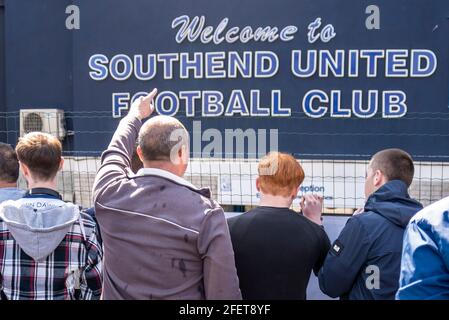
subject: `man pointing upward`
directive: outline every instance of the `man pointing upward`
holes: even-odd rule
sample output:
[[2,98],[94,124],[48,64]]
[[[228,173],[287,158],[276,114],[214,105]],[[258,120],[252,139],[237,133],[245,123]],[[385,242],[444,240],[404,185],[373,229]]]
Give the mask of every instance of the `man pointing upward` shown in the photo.
[[[102,155],[100,168],[96,177],[93,190],[96,214],[102,231],[105,252],[104,263],[104,299],[240,299],[241,295],[236,271],[232,246],[223,210],[211,197],[210,189],[199,189],[182,178],[187,168],[189,156],[188,133],[183,125],[175,118],[164,116],[155,116],[142,125],[142,120],[150,116],[154,109],[152,101],[158,92],[155,88],[150,94],[135,101],[132,105],[128,114],[120,123],[107,150]],[[137,153],[145,166],[135,174],[130,171],[130,161],[137,136],[138,140]]]

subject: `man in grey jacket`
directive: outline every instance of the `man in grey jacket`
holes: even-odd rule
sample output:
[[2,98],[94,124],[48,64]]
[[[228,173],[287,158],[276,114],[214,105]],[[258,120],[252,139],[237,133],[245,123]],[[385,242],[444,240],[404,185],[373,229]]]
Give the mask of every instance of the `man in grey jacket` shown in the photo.
[[[93,190],[96,214],[101,228],[104,245],[104,276],[103,299],[241,299],[241,297],[231,241],[223,210],[211,197],[210,190],[197,188],[181,177],[186,171],[189,153],[187,131],[179,121],[170,117],[158,116],[152,118],[142,125],[142,120],[150,116],[154,109],[152,101],[157,92],[156,88],[148,96],[140,98],[133,103],[128,114],[120,123],[107,150],[102,154],[101,165],[96,177]],[[137,151],[144,166],[136,175],[130,171],[130,160],[137,136],[139,140]]]

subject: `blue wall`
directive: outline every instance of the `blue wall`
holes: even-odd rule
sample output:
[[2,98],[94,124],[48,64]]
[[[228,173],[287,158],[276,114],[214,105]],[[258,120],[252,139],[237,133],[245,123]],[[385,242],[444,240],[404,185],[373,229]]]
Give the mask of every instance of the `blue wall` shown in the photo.
[[[5,76],[4,72],[5,66],[5,57],[4,38],[5,34],[4,29],[5,24],[4,23],[4,4],[3,0],[0,0],[0,114],[5,108],[5,101],[6,97],[5,92]],[[6,121],[5,117],[0,116],[0,128],[6,128]],[[0,130],[0,141],[6,141],[6,134]]]
[[[6,111],[14,111],[23,108],[59,108],[71,111],[73,107],[72,56],[72,33],[65,28],[65,8],[72,1],[64,0],[47,0],[43,1],[21,0],[7,0],[5,4],[5,28],[6,66],[5,70],[6,88]],[[18,118],[9,121],[7,129],[11,131],[18,130]],[[11,141],[15,135],[11,132],[8,137]]]
[[30,1],[19,0],[7,1],[5,10],[6,14],[6,68],[7,112],[30,106],[39,107],[57,107],[69,110],[73,107],[72,76],[72,42],[73,34],[65,28],[65,8],[72,1],[60,0]]
[[[360,158],[353,155],[368,155],[387,147],[401,147],[416,155],[449,155],[448,105],[449,71],[449,2],[444,0],[423,1],[419,0],[375,1],[381,7],[381,30],[369,31],[365,28],[365,7],[372,3],[368,1],[296,0],[274,1],[249,0],[245,1],[165,0],[94,0],[69,1],[65,0],[6,0],[5,14],[6,78],[6,109],[1,111],[16,111],[22,108],[62,108],[69,112],[68,129],[75,131],[75,136],[67,139],[65,143],[66,150],[98,153],[105,148],[118,121],[111,116],[111,92],[138,92],[157,87],[161,90],[219,90],[229,94],[231,89],[241,89],[246,92],[253,88],[260,89],[266,102],[271,89],[283,89],[283,103],[294,111],[293,117],[258,119],[241,117],[223,118],[209,118],[203,122],[203,128],[278,128],[280,132],[280,149],[297,154],[346,154],[345,158]],[[89,76],[88,57],[100,52],[110,57],[119,53],[130,55],[173,52],[271,50],[277,53],[281,61],[289,61],[291,50],[326,49],[374,49],[373,48],[433,49],[438,58],[438,69],[432,77],[423,79],[362,78],[326,79],[315,77],[306,80],[296,78],[290,73],[288,64],[282,65],[277,75],[273,78],[244,80],[240,79],[163,80],[160,74],[150,81],[139,81],[134,78],[121,82],[109,78],[101,82],[93,81]],[[332,118],[312,119],[304,117],[300,105],[304,93],[315,88],[327,91],[334,89],[342,90],[344,99],[349,99],[353,89],[402,90],[407,93],[409,113],[402,119],[338,119]],[[230,17],[230,26],[276,26],[297,25],[300,30],[292,42],[205,45],[200,43],[174,42],[175,31],[171,27],[172,20],[181,14],[206,15],[207,23],[216,26],[223,17]],[[337,31],[337,37],[327,44],[322,43],[310,44],[306,41],[307,25],[317,17],[322,17],[325,23],[332,23]],[[81,13],[81,30],[70,31],[65,28],[65,7],[72,3],[79,5]],[[179,117],[190,129],[192,121],[202,118],[188,118],[180,111]],[[8,130],[19,130],[17,117],[6,124]],[[7,138],[13,143],[18,134],[12,132]],[[95,111],[102,113],[88,114]]]

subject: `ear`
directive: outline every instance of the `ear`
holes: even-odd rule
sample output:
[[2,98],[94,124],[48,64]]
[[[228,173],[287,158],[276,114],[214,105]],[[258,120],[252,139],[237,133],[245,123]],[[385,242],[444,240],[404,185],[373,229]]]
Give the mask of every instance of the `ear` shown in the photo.
[[29,169],[26,165],[19,161],[19,166],[20,170],[25,178],[27,180],[31,178],[30,174]]
[[189,154],[187,148],[188,147],[184,144],[182,144],[178,150],[178,156],[181,160],[182,165],[183,164],[187,164],[189,159]]
[[256,188],[259,193],[260,191],[260,181],[258,176],[256,179]]
[[61,171],[62,170],[64,165],[64,161],[65,161],[63,157],[61,157],[61,158],[58,171]]
[[376,170],[374,174],[373,181],[373,183],[375,187],[378,187],[383,184],[384,177],[382,172],[380,170]]
[[292,194],[292,198],[293,200],[296,199],[297,196],[300,190],[300,186],[299,186],[293,190]]
[[19,167],[25,177],[28,173],[28,168],[23,163],[19,161]]
[[143,163],[144,159],[143,158],[143,156],[142,150],[139,144],[136,149],[136,152],[141,162]]

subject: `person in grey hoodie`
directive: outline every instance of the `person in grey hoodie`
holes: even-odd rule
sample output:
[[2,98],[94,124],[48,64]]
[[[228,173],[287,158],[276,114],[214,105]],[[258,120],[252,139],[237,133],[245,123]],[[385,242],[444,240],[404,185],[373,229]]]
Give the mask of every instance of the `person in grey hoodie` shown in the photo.
[[[140,98],[133,103],[128,114],[120,123],[107,150],[102,154],[101,165],[94,182],[93,193],[96,215],[101,228],[105,253],[103,299],[241,299],[241,295],[230,236],[223,210],[211,197],[210,189],[199,189],[182,178],[186,170],[189,156],[188,133],[182,124],[172,117],[158,116],[152,118],[142,125],[142,119],[149,117],[154,109],[151,102],[157,92],[156,88],[148,96]],[[137,153],[145,166],[135,174],[130,170],[130,161],[136,139],[139,134]]]
[[24,195],[24,190],[17,189],[17,183],[19,176],[19,163],[15,152],[11,145],[4,143],[0,142],[0,203],[7,200],[15,200],[20,198]]
[[27,299],[32,300],[50,300],[99,299],[102,286],[101,270],[102,266],[102,249],[97,239],[96,223],[86,214],[80,213],[78,205],[62,201],[62,197],[56,190],[57,173],[62,167],[64,162],[61,153],[61,143],[53,136],[42,133],[29,133],[20,139],[16,149],[21,169],[29,188],[22,199],[5,201],[0,206],[0,298],[11,300]]

